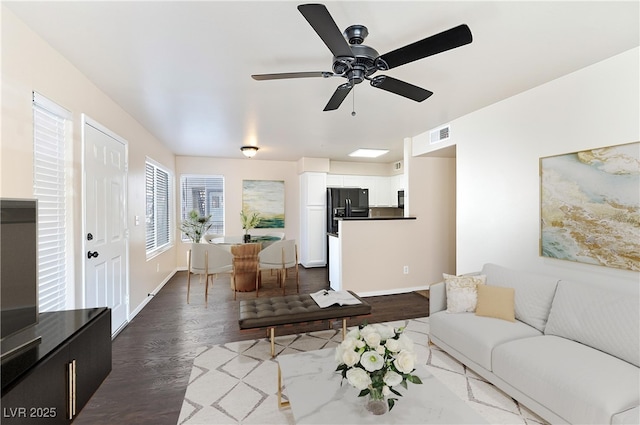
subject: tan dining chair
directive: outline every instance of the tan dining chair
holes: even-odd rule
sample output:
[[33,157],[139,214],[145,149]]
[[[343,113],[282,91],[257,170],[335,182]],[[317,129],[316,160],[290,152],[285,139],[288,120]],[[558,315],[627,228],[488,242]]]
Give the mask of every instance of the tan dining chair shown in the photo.
[[252,290],[252,285],[256,285],[256,295],[257,297],[258,278],[257,269],[258,261],[258,257],[261,247],[259,243],[249,243],[245,244],[240,244],[231,246],[231,253],[233,257],[233,272],[232,276],[234,296],[235,301],[239,287],[239,280],[242,280],[243,286],[239,289],[242,291],[247,290],[244,285],[249,285]]
[[261,271],[268,270],[272,271],[276,269],[278,282],[282,289],[283,295],[285,294],[286,284],[287,270],[291,268],[295,268],[296,284],[296,292],[299,293],[299,282],[298,265],[297,246],[294,240],[282,240],[273,243],[264,249],[259,253],[258,274],[258,280],[256,288],[256,296],[258,296],[261,279]]
[[208,306],[208,300],[209,278],[212,286],[216,275],[222,273],[233,273],[233,256],[228,250],[215,244],[201,243],[193,243],[188,253],[187,303],[190,303],[190,286],[191,274],[198,274],[201,282],[203,274],[205,277],[205,306]]

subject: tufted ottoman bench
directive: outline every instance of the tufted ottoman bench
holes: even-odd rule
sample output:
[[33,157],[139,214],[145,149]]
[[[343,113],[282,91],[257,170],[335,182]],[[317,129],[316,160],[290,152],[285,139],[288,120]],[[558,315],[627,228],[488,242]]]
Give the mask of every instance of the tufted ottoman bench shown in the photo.
[[342,319],[343,339],[346,334],[346,320],[351,317],[368,315],[371,311],[371,306],[355,294],[348,291],[362,303],[361,304],[351,305],[335,305],[324,308],[319,307],[309,294],[301,294],[264,298],[258,298],[240,301],[240,312],[239,325],[241,330],[250,329],[268,328],[271,345],[271,355],[275,358],[275,346],[274,342],[275,330],[277,326],[296,324],[316,321]]

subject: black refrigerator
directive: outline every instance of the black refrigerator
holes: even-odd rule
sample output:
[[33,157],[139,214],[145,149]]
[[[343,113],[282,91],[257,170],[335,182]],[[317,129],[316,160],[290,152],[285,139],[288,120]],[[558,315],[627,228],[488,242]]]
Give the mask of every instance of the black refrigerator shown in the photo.
[[327,232],[337,234],[338,230],[338,223],[337,218],[352,217],[369,217],[369,189],[357,188],[327,188]]

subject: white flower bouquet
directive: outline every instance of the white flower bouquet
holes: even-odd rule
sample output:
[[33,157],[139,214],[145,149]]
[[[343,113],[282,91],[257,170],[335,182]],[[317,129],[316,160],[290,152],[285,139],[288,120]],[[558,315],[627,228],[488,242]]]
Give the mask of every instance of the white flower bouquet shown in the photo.
[[404,328],[395,329],[389,326],[378,324],[362,325],[358,328],[350,331],[344,340],[336,349],[335,358],[338,364],[336,371],[341,372],[343,380],[345,379],[354,387],[360,390],[358,397],[369,396],[371,400],[382,400],[387,399],[388,409],[391,410],[398,399],[390,395],[403,396],[394,387],[400,385],[407,389],[407,382],[422,384],[420,378],[414,375],[416,357],[413,342],[410,338],[403,334]]

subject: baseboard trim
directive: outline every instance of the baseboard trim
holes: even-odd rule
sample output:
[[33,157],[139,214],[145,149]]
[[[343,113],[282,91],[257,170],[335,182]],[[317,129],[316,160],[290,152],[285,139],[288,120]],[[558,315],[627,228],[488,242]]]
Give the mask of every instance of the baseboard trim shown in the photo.
[[357,292],[357,295],[361,297],[365,297],[385,295],[389,295],[406,293],[421,290],[428,290],[430,285],[424,285],[422,286],[413,287],[407,288],[396,288],[388,290],[377,291]]
[[151,292],[148,295],[130,314],[129,319],[129,323],[141,311],[151,300],[169,281],[180,269],[176,268],[172,272],[168,274],[166,278]]

